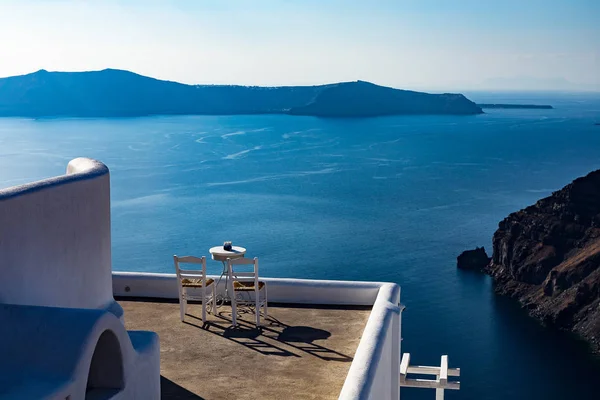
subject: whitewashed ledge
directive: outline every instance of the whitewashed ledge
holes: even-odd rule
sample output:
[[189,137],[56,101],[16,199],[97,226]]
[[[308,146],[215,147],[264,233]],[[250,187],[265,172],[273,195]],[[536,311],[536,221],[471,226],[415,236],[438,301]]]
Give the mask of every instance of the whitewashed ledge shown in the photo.
[[[397,284],[377,282],[319,280],[275,278],[261,278],[267,282],[270,302],[280,303],[359,306],[373,306],[339,397],[343,400],[398,400],[399,394],[401,323],[400,289]],[[130,272],[113,272],[113,291],[115,297],[124,297],[178,299],[178,291],[175,274]],[[225,291],[225,282],[223,278],[217,287],[218,294]],[[218,275],[211,278],[218,279]]]
[[[260,278],[268,284],[269,302],[286,303],[336,305],[353,305],[372,306],[375,302],[380,289],[386,283],[376,282],[319,280],[280,278]],[[163,273],[113,272],[113,295],[119,297],[145,297],[169,299],[178,299],[178,291],[175,274]],[[217,286],[217,294],[224,294],[225,288],[225,281],[223,277]],[[209,275],[218,282],[219,276]]]

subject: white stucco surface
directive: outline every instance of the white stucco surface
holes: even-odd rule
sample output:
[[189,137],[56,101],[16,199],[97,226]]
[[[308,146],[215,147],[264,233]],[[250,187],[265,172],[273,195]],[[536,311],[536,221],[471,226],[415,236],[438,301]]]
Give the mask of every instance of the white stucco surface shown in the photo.
[[387,283],[382,285],[375,301],[361,340],[359,344],[339,398],[345,400],[397,400],[400,396],[399,392],[400,342],[401,338],[400,325],[401,310],[400,301],[400,287],[395,284]]
[[1,270],[0,289],[0,303],[87,308],[114,308],[111,281],[110,191],[109,170],[104,164],[90,159],[79,158],[70,162],[65,175],[29,184],[0,190],[0,266]]
[[33,399],[50,399],[63,400],[70,396],[70,400],[85,400],[88,387],[88,378],[93,356],[101,336],[106,333],[113,335],[118,341],[116,357],[108,353],[106,348],[98,350],[106,357],[112,357],[104,368],[104,374],[122,368],[122,388],[117,389],[111,399],[141,399],[158,400],[160,396],[159,340],[155,333],[143,331],[126,331],[120,320],[114,314],[103,310],[11,305],[0,305],[0,319],[5,322],[0,328],[0,353],[2,357],[0,364],[0,400]]
[[[270,302],[309,304],[356,305],[373,305],[380,289],[383,284],[378,282],[337,281],[327,280],[316,280],[281,278],[260,278],[268,284],[268,296]],[[175,274],[163,273],[113,272],[113,288],[114,296],[133,297],[142,297],[172,299],[178,299],[178,288]],[[218,282],[219,276],[209,276],[217,281],[217,294],[225,294],[225,278]]]
[[0,190],[0,399],[57,399],[82,400],[88,398],[159,400],[160,396],[160,357],[158,336],[152,332],[126,331],[123,322],[123,309],[114,301],[112,286],[110,218],[110,181],[108,167],[91,159],[79,158],[70,162],[65,175],[28,184]]

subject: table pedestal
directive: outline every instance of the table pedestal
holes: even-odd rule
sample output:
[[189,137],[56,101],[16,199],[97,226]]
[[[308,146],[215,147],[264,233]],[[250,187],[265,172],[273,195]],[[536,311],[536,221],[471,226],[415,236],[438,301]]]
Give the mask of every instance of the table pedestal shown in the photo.
[[226,302],[231,301],[228,290],[229,280],[228,265],[227,260],[232,259],[241,258],[245,256],[246,250],[245,248],[238,246],[232,246],[232,250],[224,250],[222,246],[211,247],[209,251],[213,260],[222,262],[223,266],[222,272],[216,284],[219,285],[224,275],[225,277],[225,295],[218,294],[215,299],[217,307],[221,306]]

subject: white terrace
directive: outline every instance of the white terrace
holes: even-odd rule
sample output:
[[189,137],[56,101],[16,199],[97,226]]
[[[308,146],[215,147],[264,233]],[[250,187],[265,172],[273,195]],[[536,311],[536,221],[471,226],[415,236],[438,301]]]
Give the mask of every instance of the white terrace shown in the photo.
[[[100,162],[79,157],[69,163],[66,175],[0,191],[0,399],[157,399],[161,398],[224,399],[280,398],[399,399],[401,386],[435,388],[437,399],[443,398],[443,389],[458,389],[459,384],[447,378],[460,375],[459,369],[448,369],[447,357],[442,357],[440,367],[417,367],[409,365],[409,355],[401,356],[401,318],[400,287],[391,283],[262,278],[268,285],[269,317],[265,319],[260,330],[254,328],[251,317],[240,314],[240,327],[231,328],[231,309],[224,305],[204,323],[198,318],[200,305],[190,304],[185,324],[179,319],[178,288],[175,274],[111,272],[110,181],[108,168]],[[410,373],[435,375],[431,380],[407,378]],[[217,294],[224,294],[224,284],[216,286]]]

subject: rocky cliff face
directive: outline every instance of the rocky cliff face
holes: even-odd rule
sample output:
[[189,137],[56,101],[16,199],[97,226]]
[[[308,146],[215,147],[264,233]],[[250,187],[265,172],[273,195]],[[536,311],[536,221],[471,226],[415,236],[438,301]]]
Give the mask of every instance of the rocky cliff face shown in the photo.
[[510,215],[501,222],[493,238],[493,258],[486,271],[495,278],[497,292],[517,298],[533,315],[549,325],[575,332],[590,342],[594,351],[600,351],[600,169],[574,181],[562,189],[526,208]]
[[461,253],[457,258],[457,266],[459,269],[481,271],[486,268],[491,260],[488,256],[486,252],[484,247],[478,247],[473,250],[467,250]]

